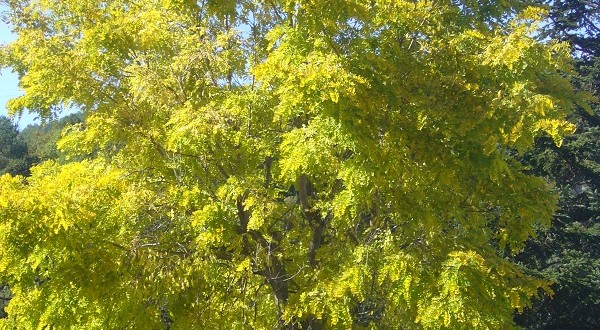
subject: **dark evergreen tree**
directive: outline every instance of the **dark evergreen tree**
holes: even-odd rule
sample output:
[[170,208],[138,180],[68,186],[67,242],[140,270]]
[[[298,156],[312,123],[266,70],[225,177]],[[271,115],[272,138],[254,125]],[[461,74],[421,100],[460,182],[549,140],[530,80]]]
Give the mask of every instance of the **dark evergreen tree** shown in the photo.
[[4,116],[0,116],[0,175],[7,173],[14,175],[29,175],[29,169],[33,162],[33,158],[29,156],[27,146],[23,140],[19,136],[19,132],[17,126],[8,118]]
[[[531,171],[554,182],[560,194],[560,210],[556,215],[553,227],[530,242],[519,258],[530,271],[555,281],[553,297],[543,297],[523,314],[516,317],[517,322],[529,329],[600,329],[600,136],[599,103],[592,103],[592,109],[577,108],[570,119],[578,126],[577,133],[567,139],[560,149],[548,138],[537,141],[536,148],[524,157],[524,161],[531,167]],[[571,42],[579,77],[574,80],[575,86],[582,91],[588,92],[598,97],[600,89],[600,5],[598,1],[570,0],[546,1],[550,7],[550,23],[547,30],[548,36]]]

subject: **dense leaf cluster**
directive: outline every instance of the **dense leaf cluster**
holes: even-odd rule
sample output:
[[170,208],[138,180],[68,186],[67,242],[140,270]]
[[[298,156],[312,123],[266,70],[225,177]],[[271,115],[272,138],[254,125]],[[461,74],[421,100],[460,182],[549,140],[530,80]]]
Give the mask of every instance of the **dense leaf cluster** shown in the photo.
[[[0,174],[4,174],[8,173],[14,175],[29,176],[31,166],[45,160],[54,160],[59,161],[63,159],[56,147],[56,144],[59,139],[64,128],[69,125],[82,122],[82,114],[73,114],[57,120],[51,121],[43,125],[39,124],[28,125],[26,128],[19,132],[17,126],[11,122],[11,120],[5,117],[0,117]],[[7,315],[4,309],[10,300],[11,296],[9,288],[5,285],[0,285],[0,317],[6,317]]]

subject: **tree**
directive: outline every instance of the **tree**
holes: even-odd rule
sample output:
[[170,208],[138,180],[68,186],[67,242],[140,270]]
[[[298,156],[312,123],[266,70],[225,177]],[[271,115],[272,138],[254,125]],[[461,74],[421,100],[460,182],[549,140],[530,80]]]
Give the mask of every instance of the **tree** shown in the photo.
[[28,152],[31,156],[40,161],[49,160],[53,160],[62,161],[63,155],[61,155],[56,145],[62,134],[63,130],[67,129],[69,126],[83,123],[83,114],[79,113],[74,113],[58,119],[52,120],[42,124],[37,124],[29,125],[22,130],[19,134],[20,137],[27,145]]
[[[525,155],[524,162],[530,166],[533,174],[543,176],[556,183],[557,189],[560,193],[560,208],[554,220],[555,225],[548,232],[542,232],[536,239],[529,242],[524,252],[519,256],[519,260],[534,272],[554,281],[552,298],[546,297],[535,302],[532,309],[517,318],[519,323],[529,328],[542,329],[563,329],[567,328],[588,329],[600,328],[598,317],[600,311],[600,211],[598,207],[600,200],[600,126],[598,104],[594,103],[592,109],[578,108],[569,118],[577,125],[577,132],[566,139],[563,147],[559,149],[546,139],[540,139],[533,150]],[[594,2],[584,1],[553,1],[550,14],[550,24],[547,28],[547,34],[570,42],[580,76],[574,82],[578,89],[599,96],[600,78],[600,6]]]
[[27,145],[18,137],[19,132],[17,126],[8,118],[4,116],[0,116],[0,175],[7,173],[14,175],[27,175],[33,160],[28,154]]
[[470,328],[511,328],[513,310],[526,307],[531,296],[549,284],[526,274],[502,256],[507,251],[517,252],[538,226],[548,225],[556,200],[545,180],[528,175],[507,149],[527,150],[537,135],[547,132],[557,144],[574,126],[563,119],[567,111],[583,99],[574,93],[566,76],[571,72],[568,44],[536,39],[543,11],[519,1],[488,2],[476,1],[250,1],[116,0],[111,2],[58,0],[24,2],[8,0],[10,19],[19,38],[3,50],[2,62],[18,71],[24,95],[9,103],[12,113],[29,110],[48,117],[63,106],[75,106],[86,111],[85,125],[73,126],[57,145],[75,160],[62,165],[50,161],[34,167],[30,179],[0,176],[0,273],[14,293],[3,326],[7,328],[259,328]]

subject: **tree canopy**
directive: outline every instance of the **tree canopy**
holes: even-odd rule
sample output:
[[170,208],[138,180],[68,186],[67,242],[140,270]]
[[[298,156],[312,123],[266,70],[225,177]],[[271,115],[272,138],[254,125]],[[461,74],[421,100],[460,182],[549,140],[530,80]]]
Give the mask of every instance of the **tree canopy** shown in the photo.
[[72,160],[63,164],[51,160],[34,167],[30,178],[0,176],[0,280],[10,285],[13,296],[0,327],[29,329],[48,327],[74,329],[151,328],[398,328],[511,328],[513,310],[522,310],[540,288],[547,290],[549,282],[527,275],[503,256],[518,252],[539,226],[548,226],[557,200],[545,180],[527,174],[510,150],[530,149],[536,136],[548,134],[557,146],[575,127],[564,119],[574,104],[584,104],[583,97],[575,93],[567,77],[573,73],[568,44],[540,38],[539,25],[546,12],[521,1],[257,0],[119,0],[107,1],[57,0],[4,1],[18,39],[1,50],[0,62],[18,72],[24,95],[10,101],[10,112],[32,111],[49,118],[65,107],[78,107],[86,113],[85,124],[73,125],[57,144]]

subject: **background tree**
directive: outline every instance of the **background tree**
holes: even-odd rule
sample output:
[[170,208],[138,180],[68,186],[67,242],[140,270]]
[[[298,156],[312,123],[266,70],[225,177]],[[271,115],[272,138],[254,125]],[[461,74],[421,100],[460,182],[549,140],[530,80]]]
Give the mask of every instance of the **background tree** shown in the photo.
[[0,116],[0,175],[7,173],[14,175],[28,175],[30,166],[32,165],[34,159],[29,156],[27,146],[24,141],[20,138],[17,126],[8,118],[4,116]]
[[73,0],[7,1],[18,39],[4,49],[0,61],[17,71],[25,94],[9,103],[12,113],[29,110],[49,118],[58,107],[75,106],[86,111],[85,125],[73,125],[57,145],[73,160],[63,164],[50,161],[33,168],[31,178],[0,176],[0,280],[10,283],[13,296],[1,325],[6,328],[215,328],[445,328],[512,328],[513,309],[522,309],[545,282],[525,274],[498,251],[519,251],[536,228],[549,224],[556,200],[545,181],[527,174],[507,149],[526,150],[543,131],[551,135],[557,145],[574,128],[563,116],[579,100],[565,77],[571,70],[567,44],[535,39],[544,12],[517,1],[279,1],[246,1],[118,0],[107,2]]
[[49,160],[64,161],[63,156],[57,148],[57,143],[62,135],[63,130],[70,126],[83,123],[84,119],[82,113],[74,113],[51,121],[49,121],[43,124],[35,124],[29,125],[22,130],[19,134],[20,139],[27,145],[28,154],[38,160],[38,162]]
[[[549,231],[541,233],[536,239],[531,241],[519,259],[534,272],[554,281],[554,295],[535,302],[532,309],[516,319],[520,324],[533,329],[600,329],[600,232],[600,131],[599,106],[596,102],[591,109],[578,108],[570,117],[571,121],[577,124],[577,132],[566,139],[562,148],[558,148],[547,138],[539,139],[534,149],[525,156],[525,162],[531,166],[531,172],[555,182],[560,195],[560,208]],[[546,1],[551,6],[550,23],[546,28],[546,34],[570,42],[579,77],[573,81],[578,89],[600,97],[600,5],[596,1]]]

